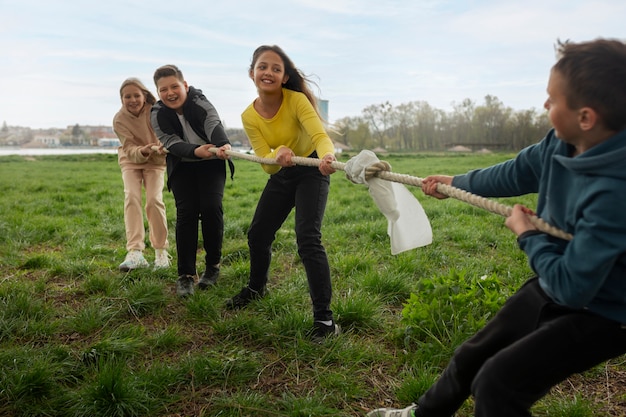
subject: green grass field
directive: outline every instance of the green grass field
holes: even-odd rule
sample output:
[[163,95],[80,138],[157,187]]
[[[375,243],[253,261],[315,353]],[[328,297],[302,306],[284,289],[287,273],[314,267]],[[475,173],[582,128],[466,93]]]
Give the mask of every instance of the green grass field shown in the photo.
[[[276,237],[268,296],[240,311],[226,311],[223,303],[247,282],[248,264],[246,231],[267,176],[255,162],[236,160],[236,180],[227,182],[224,200],[225,228],[222,273],[217,286],[183,301],[174,295],[176,269],[122,273],[116,268],[124,257],[123,186],[116,156],[0,157],[0,416],[363,416],[369,409],[385,406],[404,406],[417,399],[444,367],[454,348],[481,326],[532,273],[503,218],[454,199],[438,200],[424,196],[418,188],[409,188],[422,204],[431,222],[434,237],[432,245],[391,256],[386,222],[363,185],[352,184],[340,171],[334,175],[322,234],[332,269],[334,297],[332,307],[345,333],[320,345],[307,340],[312,318],[305,273],[297,255],[292,214]],[[532,410],[538,416],[625,416],[624,366],[622,357],[560,384]],[[388,156],[393,172],[422,177],[432,174],[457,174],[505,160],[513,155],[439,155]],[[165,192],[171,247],[175,265],[174,225],[175,212],[172,194]],[[498,200],[505,204],[522,203],[534,208],[535,196]],[[462,417],[473,415],[471,398],[457,414]],[[145,257],[151,262],[155,253],[148,247]]]

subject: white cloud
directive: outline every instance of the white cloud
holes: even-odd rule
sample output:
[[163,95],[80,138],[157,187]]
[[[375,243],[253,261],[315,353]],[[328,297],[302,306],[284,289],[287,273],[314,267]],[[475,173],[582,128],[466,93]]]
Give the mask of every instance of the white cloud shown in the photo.
[[440,0],[408,2],[404,0],[298,0],[293,2],[244,0],[182,0],[174,5],[170,1],[154,0],[150,4],[137,0],[40,2],[33,0],[0,3],[0,66],[3,70],[0,85],[4,100],[0,101],[0,120],[12,125],[46,127],[78,124],[108,124],[119,107],[118,87],[124,78],[137,75],[149,86],[154,68],[172,62],[182,69],[189,83],[205,91],[229,127],[240,127],[240,114],[255,96],[254,88],[246,73],[253,50],[260,44],[280,44],[305,73],[316,75],[322,97],[330,100],[330,120],[359,115],[363,107],[388,101],[396,105],[410,101],[428,101],[433,107],[446,108],[467,98],[480,102],[489,93],[513,108],[539,108],[544,98],[548,71],[554,60],[553,45],[557,38],[577,40],[622,36],[626,2],[615,0],[584,2],[579,0],[531,1],[476,0],[471,2]]

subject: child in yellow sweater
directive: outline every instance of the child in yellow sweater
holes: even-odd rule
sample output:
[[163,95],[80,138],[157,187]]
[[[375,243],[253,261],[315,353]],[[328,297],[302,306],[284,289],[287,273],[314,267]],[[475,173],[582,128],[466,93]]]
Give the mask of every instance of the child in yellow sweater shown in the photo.
[[[340,329],[334,320],[330,305],[332,293],[330,270],[326,253],[321,241],[321,229],[330,183],[329,175],[335,172],[331,164],[335,160],[334,147],[325,130],[316,108],[316,100],[308,86],[308,81],[296,67],[282,49],[277,46],[261,46],[254,52],[249,74],[257,89],[258,97],[242,114],[243,126],[256,155],[265,158],[275,158],[279,165],[263,165],[263,169],[271,175],[261,196],[248,232],[248,243],[250,251],[250,273],[248,285],[227,302],[227,308],[243,308],[253,300],[263,296],[268,278],[273,243],[276,233],[292,210],[296,209],[295,225],[298,253],[305,267],[313,306],[313,324],[312,337],[319,340],[329,335],[339,334]],[[292,156],[321,158],[319,167],[294,166]]]

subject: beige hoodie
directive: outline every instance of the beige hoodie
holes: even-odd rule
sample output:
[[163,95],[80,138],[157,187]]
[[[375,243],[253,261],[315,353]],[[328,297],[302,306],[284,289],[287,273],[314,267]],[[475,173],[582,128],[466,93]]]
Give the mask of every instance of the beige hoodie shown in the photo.
[[152,106],[146,102],[140,114],[135,116],[123,107],[118,112],[114,117],[113,122],[113,129],[123,145],[118,148],[118,162],[122,168],[147,168],[146,165],[152,165],[151,168],[165,168],[165,156],[154,153],[147,157],[143,156],[140,151],[140,148],[148,144],[160,144],[150,124],[150,114]]

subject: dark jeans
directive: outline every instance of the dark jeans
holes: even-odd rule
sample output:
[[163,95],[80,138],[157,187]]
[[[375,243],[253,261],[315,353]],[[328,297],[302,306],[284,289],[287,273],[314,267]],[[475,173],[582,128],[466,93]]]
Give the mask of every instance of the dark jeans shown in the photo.
[[426,417],[452,416],[470,394],[474,396],[476,417],[505,416],[509,417],[530,416],[530,408],[554,386],[573,374],[585,371],[607,360],[626,353],[626,333],[621,324],[582,310],[574,310],[560,306],[551,301],[540,287],[537,279],[533,278],[508,300],[495,317],[479,332],[459,347],[438,381],[418,400],[419,410],[415,415]]
[[295,166],[288,168],[283,168],[275,174],[271,175],[262,193],[248,232],[248,243],[250,251],[250,273],[249,286],[254,290],[261,290],[267,282],[272,253],[272,244],[278,231],[291,211],[295,207],[295,225],[298,253],[304,265],[308,281],[310,294],[312,300],[314,320],[332,320],[330,305],[332,293],[330,271],[326,252],[321,242],[321,228],[329,190],[330,178],[320,173],[318,167]]
[[221,256],[224,228],[222,203],[226,176],[225,162],[221,160],[209,160],[194,162],[180,162],[176,169],[175,173],[170,180],[170,186],[174,196],[176,205],[176,241],[178,262],[177,266],[179,276],[185,274],[196,275],[196,255],[198,247],[198,225],[200,221],[205,252],[205,261],[207,266],[219,264]]

